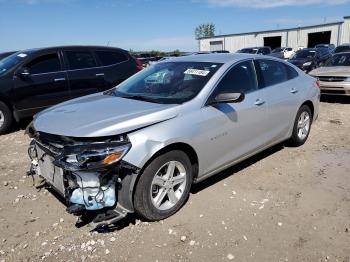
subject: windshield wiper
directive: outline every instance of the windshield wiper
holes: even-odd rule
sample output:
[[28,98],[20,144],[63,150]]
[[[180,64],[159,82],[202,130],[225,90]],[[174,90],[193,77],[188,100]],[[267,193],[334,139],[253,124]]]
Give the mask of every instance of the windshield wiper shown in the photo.
[[158,103],[156,99],[140,95],[129,95],[125,96],[120,96],[123,98],[129,99],[133,99],[143,101],[155,103]]

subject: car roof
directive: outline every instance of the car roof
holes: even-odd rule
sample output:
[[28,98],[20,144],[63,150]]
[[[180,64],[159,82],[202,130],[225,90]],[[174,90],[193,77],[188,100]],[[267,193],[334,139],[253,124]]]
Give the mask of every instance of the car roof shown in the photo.
[[124,51],[127,51],[122,49],[121,48],[109,46],[105,46],[81,45],[68,45],[66,46],[61,46],[45,47],[22,50],[22,52],[30,52],[45,51],[61,49],[64,50],[80,50],[84,49],[88,50],[93,49],[111,49],[116,50],[116,49]]
[[261,55],[257,55],[241,53],[214,53],[212,54],[203,54],[186,56],[176,57],[172,58],[172,61],[181,62],[201,62],[220,63],[224,63],[233,62],[245,59],[251,58],[262,57]]
[[345,43],[347,44],[342,44],[337,47],[347,46],[350,46],[350,43]]
[[345,54],[350,54],[350,51],[341,51],[343,52],[334,53],[334,55],[332,56]]
[[317,51],[318,48],[304,48],[299,50],[297,51]]

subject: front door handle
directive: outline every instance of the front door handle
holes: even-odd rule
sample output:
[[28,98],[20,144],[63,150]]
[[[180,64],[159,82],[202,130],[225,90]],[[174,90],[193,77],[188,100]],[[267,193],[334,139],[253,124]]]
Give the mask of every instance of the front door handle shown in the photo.
[[258,106],[262,105],[266,102],[260,99],[257,99],[254,104]]
[[97,73],[96,76],[104,76],[106,74],[102,73]]
[[54,81],[55,82],[65,81],[67,79],[63,78],[55,78]]
[[293,88],[289,91],[293,94],[294,94],[298,92],[298,90],[294,88]]

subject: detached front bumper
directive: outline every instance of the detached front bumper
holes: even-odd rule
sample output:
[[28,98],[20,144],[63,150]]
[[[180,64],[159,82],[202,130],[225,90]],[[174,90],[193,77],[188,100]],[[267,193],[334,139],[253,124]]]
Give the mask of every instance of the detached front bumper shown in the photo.
[[87,168],[78,168],[77,166],[63,163],[62,158],[65,146],[33,138],[29,150],[29,154],[32,161],[31,171],[32,175],[37,175],[45,179],[46,183],[63,198],[67,208],[67,212],[80,216],[82,218],[89,216],[93,213],[97,220],[93,221],[95,226],[113,223],[122,218],[128,213],[133,211],[133,207],[130,187],[133,187],[133,179],[138,172],[138,169],[126,163],[121,160],[108,166]]

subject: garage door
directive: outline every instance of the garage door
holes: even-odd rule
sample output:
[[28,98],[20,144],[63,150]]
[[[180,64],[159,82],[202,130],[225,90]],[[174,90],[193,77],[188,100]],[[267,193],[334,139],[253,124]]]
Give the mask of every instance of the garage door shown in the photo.
[[222,51],[223,49],[223,41],[211,41],[210,44],[210,51]]

